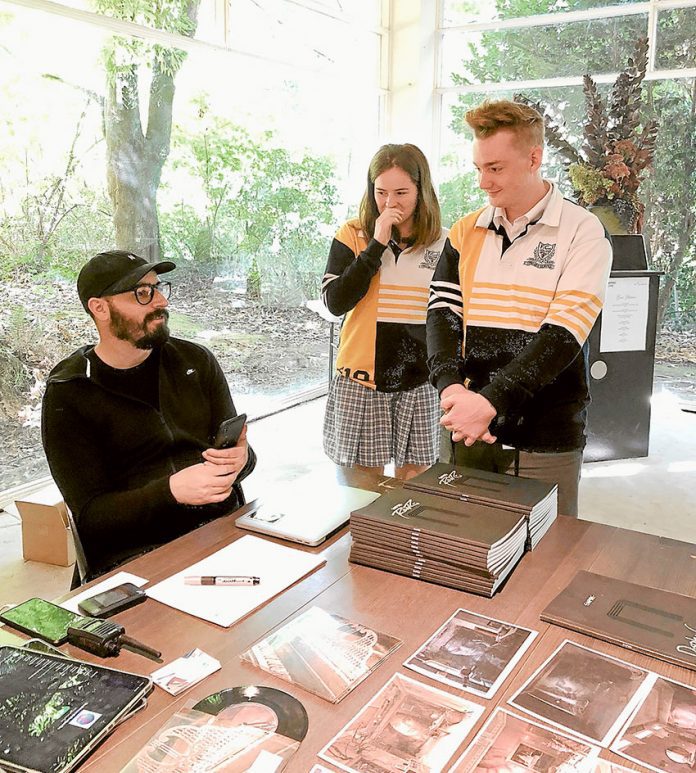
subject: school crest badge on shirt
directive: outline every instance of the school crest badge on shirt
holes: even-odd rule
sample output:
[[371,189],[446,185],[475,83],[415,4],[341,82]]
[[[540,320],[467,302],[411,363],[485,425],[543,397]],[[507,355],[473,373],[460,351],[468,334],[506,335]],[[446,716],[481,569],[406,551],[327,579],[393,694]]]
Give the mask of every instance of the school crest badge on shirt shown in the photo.
[[436,267],[441,254],[439,251],[435,251],[426,249],[424,251],[423,258],[419,265],[419,268],[434,270]]
[[525,260],[523,265],[530,266],[541,269],[555,269],[555,263],[554,258],[556,250],[556,244],[551,244],[540,242],[534,250],[533,255]]

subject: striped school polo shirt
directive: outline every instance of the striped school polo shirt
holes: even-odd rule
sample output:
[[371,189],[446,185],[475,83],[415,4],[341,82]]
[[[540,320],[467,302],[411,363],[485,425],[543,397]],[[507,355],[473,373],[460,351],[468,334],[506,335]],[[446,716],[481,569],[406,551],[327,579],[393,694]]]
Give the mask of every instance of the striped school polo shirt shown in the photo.
[[501,441],[528,451],[574,450],[584,446],[585,409],[589,399],[584,344],[602,307],[611,261],[611,246],[603,227],[595,216],[562,196],[555,186],[543,211],[512,242],[494,221],[495,209],[490,206],[469,215],[454,224],[432,283],[428,315],[428,350],[432,383],[441,391],[451,383],[465,383],[488,398],[498,413],[493,428]]
[[406,390],[427,382],[428,372],[426,361],[425,326],[430,282],[448,234],[444,228],[439,239],[430,245],[408,248],[395,255],[394,251],[373,239],[368,240],[357,221],[350,221],[340,228],[332,244],[322,286],[322,297],[327,307],[332,313],[345,316],[341,331],[336,366],[338,373],[370,388],[390,392]]

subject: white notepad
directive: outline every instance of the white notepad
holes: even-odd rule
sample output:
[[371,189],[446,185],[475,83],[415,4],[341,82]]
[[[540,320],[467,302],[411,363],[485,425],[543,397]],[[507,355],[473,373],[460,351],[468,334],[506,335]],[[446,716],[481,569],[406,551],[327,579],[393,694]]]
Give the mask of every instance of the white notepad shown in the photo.
[[[157,584],[146,590],[148,597],[192,615],[225,627],[229,627],[325,563],[323,556],[286,547],[254,536],[244,536],[216,553]],[[197,586],[184,584],[184,577],[190,575],[248,575],[261,577],[258,586]]]

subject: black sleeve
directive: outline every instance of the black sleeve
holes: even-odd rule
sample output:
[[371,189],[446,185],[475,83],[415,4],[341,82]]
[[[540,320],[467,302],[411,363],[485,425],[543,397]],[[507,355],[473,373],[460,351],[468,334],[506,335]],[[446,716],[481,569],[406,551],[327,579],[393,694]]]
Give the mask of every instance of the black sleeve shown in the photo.
[[[92,569],[102,568],[105,557],[131,553],[149,542],[160,543],[195,526],[205,508],[211,512],[225,505],[205,505],[200,508],[193,508],[179,504],[170,491],[169,480],[175,469],[171,469],[139,486],[122,490],[114,490],[112,453],[107,437],[103,437],[94,420],[94,392],[77,381],[48,385],[42,404],[42,440],[51,473],[75,519],[86,555]],[[221,421],[237,415],[227,382],[217,361],[209,354],[207,393],[210,404],[210,427],[200,427],[200,443],[212,442],[207,435],[212,435]],[[254,470],[256,459],[253,449],[249,448],[248,461],[238,476],[235,486]],[[229,499],[229,510],[238,506],[241,490],[238,486]]]
[[373,276],[379,271],[382,255],[387,247],[373,238],[364,250],[356,257],[351,249],[338,239],[333,239],[325,272],[322,282],[322,297],[325,305],[332,314],[340,316],[354,308],[367,292]]
[[96,558],[105,554],[116,555],[142,543],[142,535],[156,533],[160,522],[184,517],[169,488],[169,475],[162,475],[137,488],[114,492],[108,438],[100,437],[90,411],[83,411],[82,406],[92,401],[76,383],[48,385],[42,404],[42,440],[51,473],[76,521],[88,561],[94,565]]
[[520,353],[509,364],[498,371],[490,383],[479,392],[489,400],[499,415],[505,415],[512,407],[516,410],[536,393],[540,389],[552,381],[566,368],[570,365],[581,352],[581,347],[574,335],[565,328],[555,324],[545,324]]
[[463,331],[462,312],[462,297],[459,276],[459,253],[447,238],[431,282],[426,325],[427,350],[431,384],[441,393],[448,385],[464,383],[464,360],[462,354]]

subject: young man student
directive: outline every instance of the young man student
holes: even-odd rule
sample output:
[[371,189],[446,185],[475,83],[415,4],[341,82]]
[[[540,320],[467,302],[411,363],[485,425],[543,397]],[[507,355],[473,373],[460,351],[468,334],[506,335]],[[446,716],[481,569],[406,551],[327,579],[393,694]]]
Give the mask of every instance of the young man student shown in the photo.
[[541,176],[545,124],[540,114],[527,106],[504,100],[484,103],[465,115],[474,135],[473,157],[481,189],[487,194],[490,205],[459,220],[452,228],[433,278],[427,318],[427,340],[431,380],[440,394],[443,415],[440,423],[451,435],[443,445],[450,462],[500,472],[510,472],[559,484],[559,513],[577,517],[579,480],[585,437],[586,407],[589,402],[586,341],[603,303],[611,261],[611,245],[597,217],[563,197],[555,185]]
[[131,253],[116,251],[97,254],[81,269],[77,284],[79,299],[96,324],[99,342],[82,347],[57,365],[49,376],[43,401],[42,439],[51,472],[74,516],[91,575],[96,576],[131,557],[173,539],[214,518],[230,512],[244,502],[240,483],[253,469],[256,457],[246,441],[246,427],[235,448],[220,450],[210,448],[219,424],[237,414],[225,378],[215,357],[204,347],[170,336],[167,324],[170,284],[158,278],[176,267],[169,261],[150,263]]

